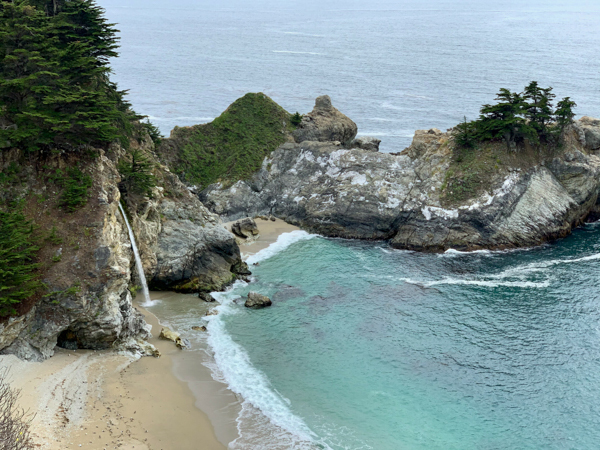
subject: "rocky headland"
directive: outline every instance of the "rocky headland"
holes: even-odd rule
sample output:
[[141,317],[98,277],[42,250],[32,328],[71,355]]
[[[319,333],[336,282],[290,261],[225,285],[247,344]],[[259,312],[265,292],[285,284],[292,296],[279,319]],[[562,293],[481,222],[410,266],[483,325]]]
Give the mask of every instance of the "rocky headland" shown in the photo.
[[[566,128],[560,147],[527,147],[518,152],[509,151],[503,143],[492,143],[470,155],[457,150],[452,130],[445,132],[435,129],[416,131],[412,144],[399,153],[379,153],[377,139],[362,137],[356,139],[357,125],[330,105],[329,97],[319,97],[312,113],[305,115],[297,129],[288,134],[286,141],[264,158],[259,169],[246,179],[238,180],[225,179],[202,188],[198,197],[210,211],[229,221],[249,216],[274,215],[290,223],[326,236],[349,238],[387,240],[396,248],[428,251],[494,249],[530,246],[565,236],[589,216],[595,217],[600,183],[600,121],[585,117]],[[167,144],[171,160],[179,142]]]

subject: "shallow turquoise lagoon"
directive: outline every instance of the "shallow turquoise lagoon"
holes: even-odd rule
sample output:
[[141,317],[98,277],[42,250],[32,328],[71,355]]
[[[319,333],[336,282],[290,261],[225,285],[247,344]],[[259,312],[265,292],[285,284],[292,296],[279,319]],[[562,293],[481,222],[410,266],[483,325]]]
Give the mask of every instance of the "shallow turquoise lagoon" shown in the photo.
[[[297,234],[301,240],[281,251],[252,257],[255,283],[240,285],[222,297],[221,315],[211,321],[211,343],[227,380],[244,390],[244,380],[254,385],[247,397],[277,424],[305,438],[334,449],[592,449],[600,443],[600,295],[598,278],[600,266],[600,228],[590,225],[559,243],[529,250],[464,254],[453,252],[436,255],[393,250],[382,244],[327,239]],[[262,310],[247,310],[237,298],[252,290],[272,296],[273,307]],[[235,363],[219,361],[219,356],[236,359]]]

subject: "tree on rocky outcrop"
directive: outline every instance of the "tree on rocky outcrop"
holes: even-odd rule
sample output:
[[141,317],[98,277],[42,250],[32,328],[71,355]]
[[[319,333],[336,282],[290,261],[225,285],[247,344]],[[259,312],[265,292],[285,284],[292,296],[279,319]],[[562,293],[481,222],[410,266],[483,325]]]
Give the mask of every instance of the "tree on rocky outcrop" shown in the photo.
[[481,114],[478,124],[479,137],[483,140],[504,139],[509,149],[514,148],[516,143],[526,137],[532,138],[535,134],[535,131],[527,122],[522,115],[525,107],[525,102],[522,94],[511,92],[509,89],[501,88],[496,98],[499,102],[493,105],[486,104],[481,109]]
[[26,220],[20,209],[14,208],[6,212],[0,211],[0,317],[16,313],[15,305],[30,297],[40,288],[41,284],[37,279],[35,271],[39,265],[33,262],[39,248],[32,237],[33,227],[31,221]]
[[463,148],[474,148],[476,145],[478,140],[477,135],[477,125],[474,121],[468,122],[465,115],[463,122],[459,124],[455,127],[454,136],[455,141],[457,145]]
[[577,105],[567,97],[557,104],[556,110],[552,109],[555,96],[551,87],[545,88],[540,87],[536,81],[531,81],[522,93],[513,92],[502,87],[496,97],[499,103],[483,105],[479,119],[471,122],[465,121],[455,127],[455,142],[462,148],[473,148],[477,142],[504,140],[508,149],[517,150],[517,145],[526,142],[535,145],[542,143],[554,145],[558,143],[557,136],[561,135],[566,125],[572,122],[574,116],[573,108]]
[[570,97],[566,97],[557,103],[557,108],[555,112],[555,119],[559,129],[561,133],[566,127],[572,123],[575,116],[573,108],[577,106],[575,102],[570,99]]
[[129,109],[129,104],[124,101],[124,94],[109,79],[109,59],[117,55],[117,30],[103,18],[103,10],[91,0],[71,0],[37,1],[0,1],[0,115],[3,122],[10,125],[0,128],[0,148],[17,147],[34,151],[56,147],[75,148],[83,144],[104,145],[131,134],[131,122],[137,118]]
[[154,165],[147,156],[140,149],[133,149],[126,158],[119,163],[118,169],[122,179],[119,185],[120,189],[125,193],[131,193],[148,196],[151,196],[152,189],[156,186],[156,178],[154,175]]
[[524,109],[523,114],[529,125],[536,131],[536,135],[542,140],[547,140],[549,133],[548,126],[553,120],[553,106],[552,102],[555,96],[552,92],[552,87],[546,88],[541,88],[536,81],[532,81],[525,89],[523,94],[524,104]]
[[20,392],[9,385],[7,380],[8,370],[5,368],[0,370],[0,448],[3,450],[32,450],[34,446],[29,433],[31,417],[18,407],[17,402]]

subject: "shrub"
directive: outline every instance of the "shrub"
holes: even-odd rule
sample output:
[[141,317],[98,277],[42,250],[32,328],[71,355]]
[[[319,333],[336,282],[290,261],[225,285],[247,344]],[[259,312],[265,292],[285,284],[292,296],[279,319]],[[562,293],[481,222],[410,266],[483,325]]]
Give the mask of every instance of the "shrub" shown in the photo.
[[58,183],[63,186],[63,192],[60,199],[61,205],[65,207],[69,212],[73,212],[78,208],[86,204],[88,197],[88,190],[92,185],[92,179],[89,175],[84,173],[78,167],[68,168],[66,175],[58,180]]
[[298,113],[300,112],[297,112],[291,116],[290,119],[291,124],[297,127],[302,122],[302,118],[303,116]]
[[33,260],[39,249],[32,237],[33,227],[32,223],[26,219],[20,209],[6,212],[0,211],[0,317],[16,313],[14,306],[33,295],[42,286],[37,279],[35,271],[39,266]]
[[0,370],[0,447],[3,450],[32,450],[34,447],[29,432],[31,417],[25,412],[17,406],[17,400],[21,391],[11,388],[7,381],[8,369],[4,368]]
[[154,165],[146,155],[138,149],[134,149],[130,153],[127,160],[121,160],[118,167],[122,180],[119,187],[124,191],[128,193],[135,193],[141,195],[151,196],[152,190],[156,185],[156,179],[153,173],[154,169]]

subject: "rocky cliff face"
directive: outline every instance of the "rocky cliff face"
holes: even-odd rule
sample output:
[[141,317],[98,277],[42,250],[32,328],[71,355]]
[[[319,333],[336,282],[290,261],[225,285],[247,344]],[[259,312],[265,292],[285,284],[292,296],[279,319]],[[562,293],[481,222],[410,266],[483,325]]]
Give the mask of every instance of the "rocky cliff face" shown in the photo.
[[[491,168],[481,168],[478,181],[473,185],[455,152],[452,135],[435,129],[416,132],[412,145],[399,154],[386,154],[345,146],[340,142],[306,140],[282,145],[264,160],[262,167],[250,180],[240,181],[226,189],[217,183],[204,190],[199,197],[208,208],[228,221],[247,216],[273,214],[291,223],[327,236],[367,239],[389,239],[392,245],[399,248],[432,251],[441,251],[452,248],[465,250],[527,246],[564,236],[595,210],[600,186],[600,159],[596,154],[598,147],[596,140],[600,127],[594,119],[584,118],[567,131],[562,148],[545,151],[530,149],[521,154],[509,154],[505,149],[488,149]],[[339,124],[325,123],[321,126],[333,128],[312,133],[319,136],[332,135]],[[471,196],[462,191],[472,189]]]
[[[127,230],[118,207],[121,196],[118,186],[121,179],[115,164],[126,150],[114,145],[106,154],[100,150],[100,155],[85,164],[83,171],[91,176],[93,182],[87,204],[73,213],[62,211],[58,205],[59,194],[56,185],[44,177],[56,169],[72,166],[73,162],[65,161],[60,155],[32,164],[24,161],[18,151],[4,157],[2,170],[10,164],[21,164],[20,182],[2,194],[24,200],[26,213],[39,227],[44,244],[39,256],[45,289],[23,314],[0,322],[0,353],[10,353],[29,360],[42,360],[51,356],[57,343],[66,348],[108,349],[126,350],[142,355],[154,355],[154,348],[146,343],[150,328],[133,305],[129,288],[138,282]],[[159,182],[152,198],[127,196],[127,209],[141,254],[146,277],[154,288],[197,292],[223,289],[237,277],[248,273],[233,235],[224,229],[216,215],[208,211],[166,167],[158,167]],[[142,141],[132,143],[152,157],[153,145],[147,135]]]

